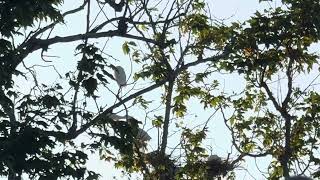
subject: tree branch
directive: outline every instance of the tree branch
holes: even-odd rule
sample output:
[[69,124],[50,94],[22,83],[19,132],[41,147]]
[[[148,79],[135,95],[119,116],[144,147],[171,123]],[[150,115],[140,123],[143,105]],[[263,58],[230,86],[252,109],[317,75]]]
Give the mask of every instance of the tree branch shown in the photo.
[[291,130],[292,122],[291,124],[292,116],[289,114],[288,109],[288,103],[289,103],[291,99],[292,89],[292,69],[294,58],[290,58],[287,69],[286,73],[288,80],[288,89],[287,94],[284,101],[282,103],[280,107],[279,103],[276,100],[268,86],[263,80],[262,78],[261,83],[261,85],[266,91],[269,97],[277,111],[280,113],[285,122],[284,129],[285,127],[285,141],[284,150],[283,154],[280,155],[279,160],[281,164],[283,171],[283,176],[285,177],[289,177],[290,168],[289,170],[290,159],[292,155],[291,142]]
[[279,104],[275,98],[273,94],[266,83],[266,82],[263,81],[259,83],[262,85],[260,86],[264,88],[267,93],[268,97],[269,97],[273,104],[276,109],[277,110],[281,113],[282,112],[282,108]]
[[115,36],[127,38],[138,40],[155,44],[158,44],[155,40],[137,36],[129,34],[121,34],[116,30],[110,30],[110,31],[95,33],[90,33],[80,34],[62,37],[58,36],[48,39],[31,39],[23,46],[19,47],[19,49],[26,49],[28,54],[36,50],[47,47],[54,44],[59,43],[64,43],[71,42],[79,40],[96,38],[109,37],[113,37]]
[[[51,24],[40,29],[33,34],[30,39],[34,39],[35,38],[42,33],[43,33],[49,29],[54,27],[54,26],[60,22],[61,21],[56,21],[52,23]],[[70,14],[73,14],[82,10],[83,10],[86,5],[88,1],[89,0],[84,0],[83,4],[79,6],[79,7],[68,11],[62,14],[62,16],[63,18]]]
[[171,104],[173,89],[174,83],[174,79],[170,79],[172,80],[169,80],[168,88],[166,98],[165,116],[164,120],[163,129],[162,141],[161,146],[160,153],[163,157],[165,156],[165,152],[167,144],[168,137],[168,133],[170,118]]
[[[81,81],[82,83],[83,77],[82,70],[80,69],[78,74],[77,81],[75,88],[75,92],[73,98],[72,107],[72,111],[71,109],[73,121],[71,126],[69,130],[67,131],[71,132],[75,132],[77,129],[78,120],[77,115],[78,117],[78,112],[76,111],[77,105],[77,101],[80,85]],[[86,33],[90,32],[89,31],[90,25],[90,9],[91,5],[90,0],[87,0],[88,4],[87,8],[86,25]],[[84,43],[84,47],[86,47],[88,43],[88,38],[86,38]],[[83,52],[82,60],[83,59],[85,58],[86,52]]]
[[197,59],[196,61],[192,62],[186,64],[181,66],[180,71],[180,72],[189,68],[190,67],[200,64],[208,62],[217,62],[219,60],[224,59],[228,57],[230,53],[229,51],[225,51],[219,55],[217,55],[210,57],[202,59]]
[[288,103],[289,103],[291,99],[291,95],[293,90],[292,89],[292,80],[293,82],[292,75],[292,68],[294,60],[295,59],[290,58],[288,65],[288,67],[286,73],[288,80],[288,85],[287,83],[288,89],[287,94],[282,104],[282,108],[285,109],[289,108],[288,107]]
[[[219,104],[220,111],[221,109],[222,116],[224,120],[224,123],[231,133],[232,141],[232,143],[236,150],[241,153],[241,158],[245,157],[243,156],[256,157],[254,158],[259,157],[264,157],[270,154],[271,153],[266,152],[258,154],[254,154],[246,152],[245,152],[237,145],[236,140],[235,133],[232,127],[229,126],[227,122],[228,121],[223,110],[222,106],[220,105]],[[237,160],[234,164],[238,162]]]
[[108,114],[112,112],[112,110],[135,98],[139,96],[155,89],[165,84],[168,80],[169,79],[164,79],[154,84],[131,95],[123,99],[117,103],[111,106],[105,110],[86,124],[85,124],[78,130],[74,133],[69,134],[69,139],[75,138],[76,137],[87,130],[88,129],[92,126],[96,124],[100,121],[106,118]]

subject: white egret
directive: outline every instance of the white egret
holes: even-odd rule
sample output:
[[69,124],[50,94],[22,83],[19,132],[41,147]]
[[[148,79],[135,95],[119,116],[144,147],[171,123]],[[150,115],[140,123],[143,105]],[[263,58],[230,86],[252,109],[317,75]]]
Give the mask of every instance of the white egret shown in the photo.
[[138,139],[143,142],[145,142],[151,140],[151,138],[147,132],[140,128],[138,128],[138,130],[137,139]]
[[116,81],[120,88],[121,87],[126,86],[127,83],[126,76],[124,69],[120,66],[115,66],[116,69],[114,69],[114,77]]
[[[140,122],[140,121],[137,120],[131,116],[127,115],[123,116],[112,113],[108,114],[108,117],[116,121],[121,121],[121,119],[127,120],[129,123],[130,125],[130,121],[133,120]],[[144,142],[151,140],[151,138],[147,132],[140,128],[138,128],[138,130],[137,137],[136,137],[139,141]]]
[[128,115],[129,116],[125,116],[127,115],[123,116],[112,113],[109,114],[107,116],[115,121],[120,121],[121,119],[125,119],[123,120],[128,119],[134,118]]

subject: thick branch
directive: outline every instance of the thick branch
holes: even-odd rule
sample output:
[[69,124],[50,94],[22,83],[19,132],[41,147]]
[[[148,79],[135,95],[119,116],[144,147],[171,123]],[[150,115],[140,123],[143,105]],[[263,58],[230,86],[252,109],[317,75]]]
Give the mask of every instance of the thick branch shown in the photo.
[[293,83],[292,74],[292,68],[294,59],[290,58],[288,65],[288,67],[286,73],[288,80],[288,85],[287,83],[288,89],[287,94],[282,104],[282,108],[286,109],[288,108],[288,104],[290,101],[291,95],[293,90],[292,87],[292,81]]
[[173,90],[174,81],[172,81],[175,79],[169,81],[168,88],[166,96],[166,100],[165,115],[163,127],[162,143],[161,146],[160,154],[163,156],[165,156],[165,152],[167,144],[168,134],[169,125],[170,119],[171,103]]
[[273,103],[273,104],[278,111],[284,119],[285,121],[285,143],[284,152],[279,159],[282,166],[283,172],[284,177],[289,177],[289,166],[288,168],[290,158],[291,156],[291,144],[290,146],[291,138],[291,116],[288,114],[287,109],[285,109],[278,104],[269,88],[265,82],[261,82],[261,86],[265,89],[269,97]]
[[106,21],[100,24],[90,31],[90,33],[95,33],[102,29],[103,27],[112,22],[117,21],[124,19],[123,17],[115,17],[117,18],[113,18]]
[[289,177],[289,171],[290,171],[289,167],[290,159],[292,155],[291,142],[291,121],[292,117],[289,115],[288,110],[288,103],[289,103],[291,99],[292,89],[292,72],[293,58],[290,58],[286,74],[288,78],[288,90],[287,95],[285,99],[282,104],[283,116],[285,120],[285,150],[283,156],[281,160],[281,163],[283,167],[283,173],[284,177]]
[[117,103],[111,106],[105,110],[91,121],[86,124],[83,125],[79,130],[74,133],[70,134],[69,137],[71,139],[76,137],[87,130],[88,129],[95,124],[104,119],[114,109],[131,100],[139,96],[155,89],[163,85],[169,80],[166,79],[164,79],[148,87],[133,94],[123,99]]
[[21,49],[26,48],[28,54],[29,53],[30,53],[41,48],[44,48],[57,43],[62,43],[71,42],[79,40],[96,38],[109,37],[117,36],[127,38],[138,40],[151,43],[156,44],[155,40],[146,38],[128,34],[121,34],[116,30],[111,30],[109,31],[96,33],[92,33],[80,34],[62,37],[58,36],[48,39],[32,39],[28,41],[28,43],[24,44],[26,45],[18,48]]
[[197,59],[196,61],[192,62],[186,64],[181,66],[180,71],[180,72],[189,68],[190,67],[195,66],[199,64],[210,62],[217,62],[218,60],[225,59],[229,56],[230,52],[226,51],[225,51],[219,55],[217,55],[210,57],[202,59]]
[[262,80],[261,85],[266,91],[268,95],[274,106],[281,115],[285,121],[285,141],[284,150],[283,154],[279,157],[280,162],[282,166],[283,172],[283,176],[285,177],[289,177],[289,171],[290,171],[289,167],[290,159],[292,155],[291,144],[291,125],[292,116],[289,114],[288,109],[288,104],[290,101],[291,96],[292,92],[292,83],[293,79],[292,78],[292,74],[293,58],[290,58],[288,65],[288,67],[286,73],[288,80],[288,90],[285,99],[280,106],[273,95],[267,84]]
[[267,93],[267,94],[269,98],[272,102],[274,106],[281,114],[282,116],[282,108],[277,101],[274,96],[269,87],[266,83],[266,82],[263,81],[259,84],[261,84],[261,87],[263,87]]
[[62,37],[58,36],[48,39],[31,39],[27,41],[28,42],[22,44],[16,49],[20,51],[19,57],[18,55],[16,59],[13,60],[11,65],[12,67],[12,71],[7,73],[9,74],[13,74],[13,72],[17,67],[24,59],[26,57],[31,53],[39,49],[44,49],[48,48],[48,46],[59,43],[64,43],[71,42],[79,40],[90,39],[95,38],[110,37],[117,36],[132,39],[139,40],[145,42],[156,44],[158,43],[155,40],[128,34],[122,34],[122,35],[116,30],[112,31],[109,31],[97,33],[92,33],[80,34]]

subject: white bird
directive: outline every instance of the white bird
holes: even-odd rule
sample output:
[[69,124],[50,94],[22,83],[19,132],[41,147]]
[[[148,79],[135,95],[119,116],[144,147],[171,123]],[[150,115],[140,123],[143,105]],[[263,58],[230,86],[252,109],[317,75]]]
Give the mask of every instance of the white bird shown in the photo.
[[126,86],[127,83],[126,76],[124,69],[120,66],[116,66],[114,70],[114,77],[116,81],[120,88],[121,87]]
[[128,115],[125,115],[123,116],[112,113],[109,113],[107,116],[115,121],[120,121],[121,119],[125,119],[123,120],[127,119],[131,119],[134,118]]
[[[148,133],[142,129],[140,128],[138,128],[138,132],[136,137],[139,141],[143,142],[150,141],[152,139]],[[116,121],[121,121],[121,119],[127,120],[130,124],[130,120],[132,119],[137,121],[136,119],[131,116],[127,115],[128,116],[123,116],[112,113],[108,114],[107,116],[110,118]],[[140,122],[139,120],[138,122]]]
[[138,128],[138,130],[137,139],[138,139],[143,142],[145,142],[151,140],[151,138],[149,134],[147,132],[140,128]]

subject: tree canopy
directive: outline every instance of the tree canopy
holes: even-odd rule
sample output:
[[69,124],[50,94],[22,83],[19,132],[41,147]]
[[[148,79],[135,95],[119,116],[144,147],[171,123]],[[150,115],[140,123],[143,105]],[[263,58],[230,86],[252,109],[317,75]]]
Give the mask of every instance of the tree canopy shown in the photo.
[[[92,153],[97,153],[105,163],[113,162],[127,174],[138,173],[145,179],[211,179],[223,176],[235,180],[237,168],[251,159],[271,159],[264,175],[268,180],[299,175],[319,177],[320,97],[318,86],[319,68],[318,42],[320,38],[320,2],[316,0],[281,0],[277,6],[271,6],[272,0],[258,0],[262,4],[270,4],[242,22],[221,20],[213,17],[210,8],[211,1],[201,0],[171,0],[165,1],[143,0],[88,0],[76,1],[71,8],[61,0],[0,0],[0,139],[0,175],[12,180],[20,180],[23,174],[30,179],[85,179],[92,180],[101,178],[98,172],[88,167],[87,162]],[[223,120],[231,138],[230,145],[231,151],[223,157],[211,154],[205,144],[209,132],[216,130],[208,124],[213,119]],[[215,76],[226,76],[236,74],[245,84],[242,88],[224,89],[222,80]],[[201,122],[191,122],[197,126],[188,125],[190,114],[197,114],[190,104],[198,104],[198,108],[213,113],[210,117],[200,116]],[[67,56],[63,49],[73,51]],[[77,28],[67,29],[74,23]]]

